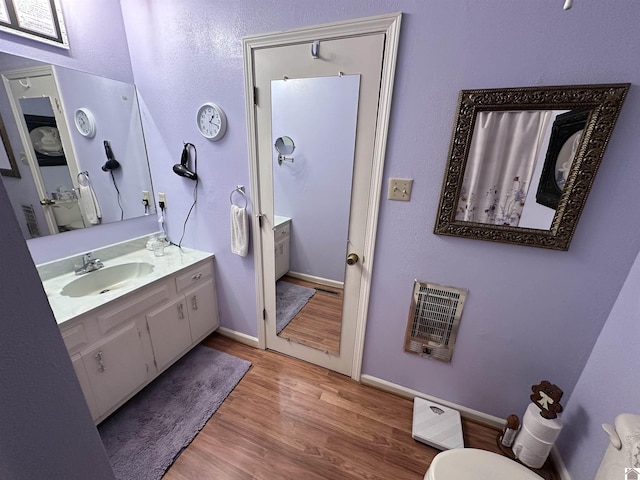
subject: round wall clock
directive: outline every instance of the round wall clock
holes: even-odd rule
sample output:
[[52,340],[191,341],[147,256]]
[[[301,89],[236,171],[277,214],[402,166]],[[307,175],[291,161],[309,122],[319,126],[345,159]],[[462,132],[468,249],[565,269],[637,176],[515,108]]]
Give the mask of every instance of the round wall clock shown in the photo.
[[95,135],[96,131],[96,126],[94,117],[91,111],[86,108],[80,108],[75,111],[75,123],[76,127],[80,134],[86,137],[91,138]]
[[203,136],[211,140],[216,141],[222,138],[226,131],[227,122],[225,113],[216,103],[207,102],[200,107],[197,112],[197,116],[196,120],[198,129]]

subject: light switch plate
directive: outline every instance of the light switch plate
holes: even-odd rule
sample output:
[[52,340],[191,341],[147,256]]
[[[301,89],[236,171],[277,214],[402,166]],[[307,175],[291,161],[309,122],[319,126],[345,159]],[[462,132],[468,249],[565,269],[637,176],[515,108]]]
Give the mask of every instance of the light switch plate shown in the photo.
[[391,178],[389,181],[388,195],[387,199],[391,200],[406,201],[410,201],[413,181],[412,179]]

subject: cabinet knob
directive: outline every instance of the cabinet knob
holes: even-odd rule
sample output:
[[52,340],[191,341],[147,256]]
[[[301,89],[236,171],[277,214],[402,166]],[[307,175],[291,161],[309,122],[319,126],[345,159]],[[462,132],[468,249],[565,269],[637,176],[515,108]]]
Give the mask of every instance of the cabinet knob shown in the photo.
[[202,273],[198,273],[192,276],[192,280],[198,280],[202,277]]

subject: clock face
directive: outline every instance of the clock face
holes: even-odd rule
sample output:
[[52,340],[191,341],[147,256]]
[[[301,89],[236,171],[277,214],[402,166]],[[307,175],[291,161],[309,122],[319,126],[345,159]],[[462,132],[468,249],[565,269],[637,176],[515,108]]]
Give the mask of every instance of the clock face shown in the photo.
[[206,103],[199,108],[197,116],[197,125],[200,132],[204,137],[213,140],[218,140],[224,136],[226,129],[226,117],[222,109],[213,103]]
[[95,122],[94,118],[92,114],[87,108],[81,108],[75,111],[75,124],[77,129],[83,136],[88,137],[93,137],[96,131]]

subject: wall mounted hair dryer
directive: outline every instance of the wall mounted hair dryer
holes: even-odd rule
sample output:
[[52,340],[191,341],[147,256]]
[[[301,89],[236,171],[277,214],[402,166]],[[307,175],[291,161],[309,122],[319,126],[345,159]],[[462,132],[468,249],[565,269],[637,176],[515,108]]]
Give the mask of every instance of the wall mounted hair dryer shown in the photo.
[[189,147],[194,145],[189,143],[185,143],[181,156],[181,160],[179,164],[174,164],[173,169],[174,173],[183,177],[188,178],[192,180],[197,180],[197,173],[189,169],[187,165],[189,158]]
[[120,164],[115,158],[112,150],[110,146],[109,141],[105,140],[104,143],[105,152],[107,157],[107,161],[101,168],[104,172],[112,171],[120,168]]

